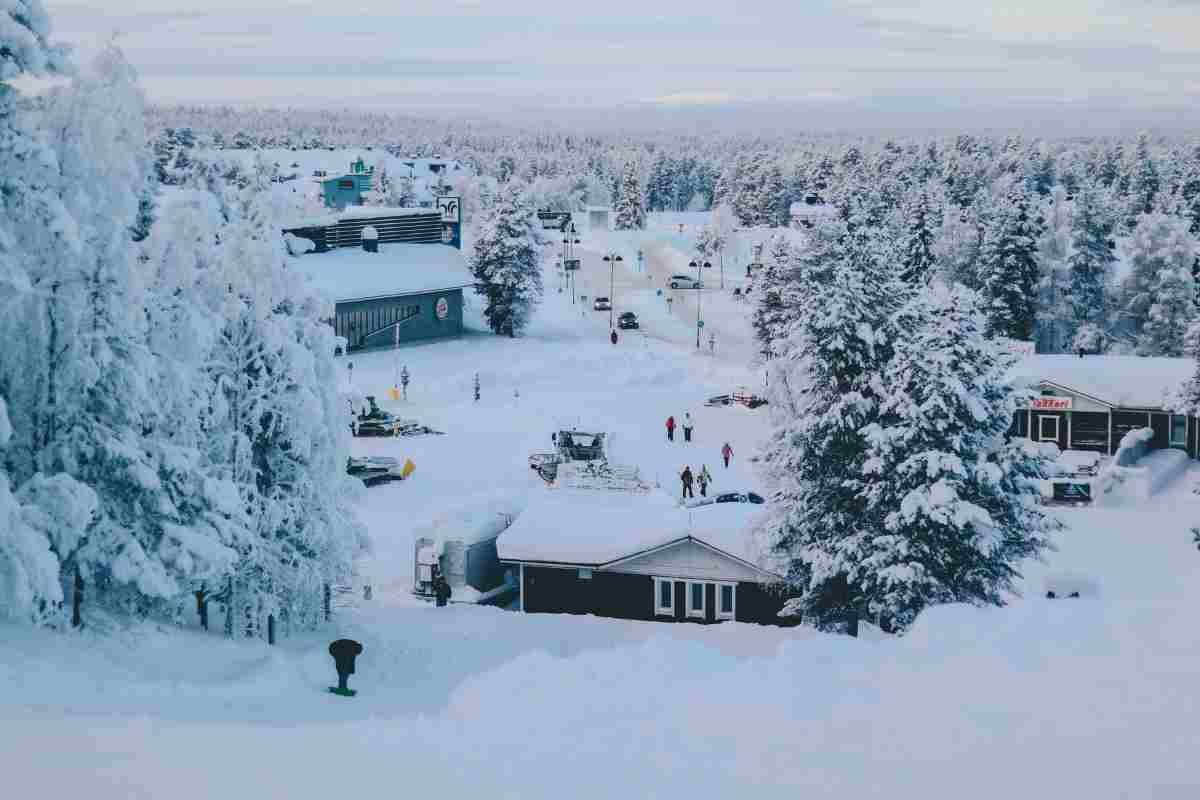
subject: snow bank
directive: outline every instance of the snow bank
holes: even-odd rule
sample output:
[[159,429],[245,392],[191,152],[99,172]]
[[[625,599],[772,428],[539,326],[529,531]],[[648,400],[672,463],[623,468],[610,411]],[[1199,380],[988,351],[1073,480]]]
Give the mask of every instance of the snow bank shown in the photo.
[[1186,452],[1173,449],[1157,450],[1144,455],[1146,445],[1153,439],[1153,431],[1149,428],[1131,430],[1123,437],[1118,451],[1107,468],[1094,483],[1093,500],[1104,505],[1116,505],[1126,502],[1145,502],[1168,486],[1187,471],[1191,462]]

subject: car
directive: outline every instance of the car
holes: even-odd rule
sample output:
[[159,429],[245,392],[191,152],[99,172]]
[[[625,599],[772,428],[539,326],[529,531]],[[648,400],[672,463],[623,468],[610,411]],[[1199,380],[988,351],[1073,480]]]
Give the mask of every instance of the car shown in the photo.
[[618,316],[617,323],[617,327],[621,329],[637,329],[640,327],[639,322],[636,316],[633,312],[624,312]]
[[673,289],[703,289],[703,282],[686,275],[677,274],[671,276],[669,280],[669,286]]
[[756,493],[752,492],[728,492],[715,495],[714,503],[740,503],[765,504],[765,499]]
[[593,304],[594,310],[611,310],[611,303],[609,297],[596,297]]

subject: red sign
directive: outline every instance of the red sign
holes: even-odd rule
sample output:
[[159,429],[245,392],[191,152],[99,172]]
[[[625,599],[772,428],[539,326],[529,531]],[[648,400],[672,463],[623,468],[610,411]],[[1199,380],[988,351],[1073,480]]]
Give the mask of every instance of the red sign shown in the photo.
[[1030,408],[1034,410],[1057,411],[1068,411],[1072,409],[1073,399],[1069,397],[1039,396],[1033,399],[1030,404]]

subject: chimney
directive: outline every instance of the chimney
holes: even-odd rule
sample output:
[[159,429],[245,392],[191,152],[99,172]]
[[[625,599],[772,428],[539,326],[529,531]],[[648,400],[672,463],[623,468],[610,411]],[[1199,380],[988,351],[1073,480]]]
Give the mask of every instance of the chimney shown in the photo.
[[377,230],[372,226],[367,226],[362,229],[361,236],[362,246],[364,251],[372,253],[377,253],[379,249],[378,234]]

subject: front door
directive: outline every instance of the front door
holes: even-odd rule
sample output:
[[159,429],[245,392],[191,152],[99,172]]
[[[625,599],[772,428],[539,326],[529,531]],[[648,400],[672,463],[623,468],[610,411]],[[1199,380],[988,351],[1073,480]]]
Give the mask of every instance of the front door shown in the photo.
[[687,593],[686,595],[687,584],[681,580],[674,583],[675,611],[675,621],[682,621],[686,620],[686,613]]
[[1039,415],[1038,420],[1038,440],[1058,443],[1060,419],[1058,415]]
[[708,582],[705,586],[705,621],[713,624],[716,620],[716,585]]

